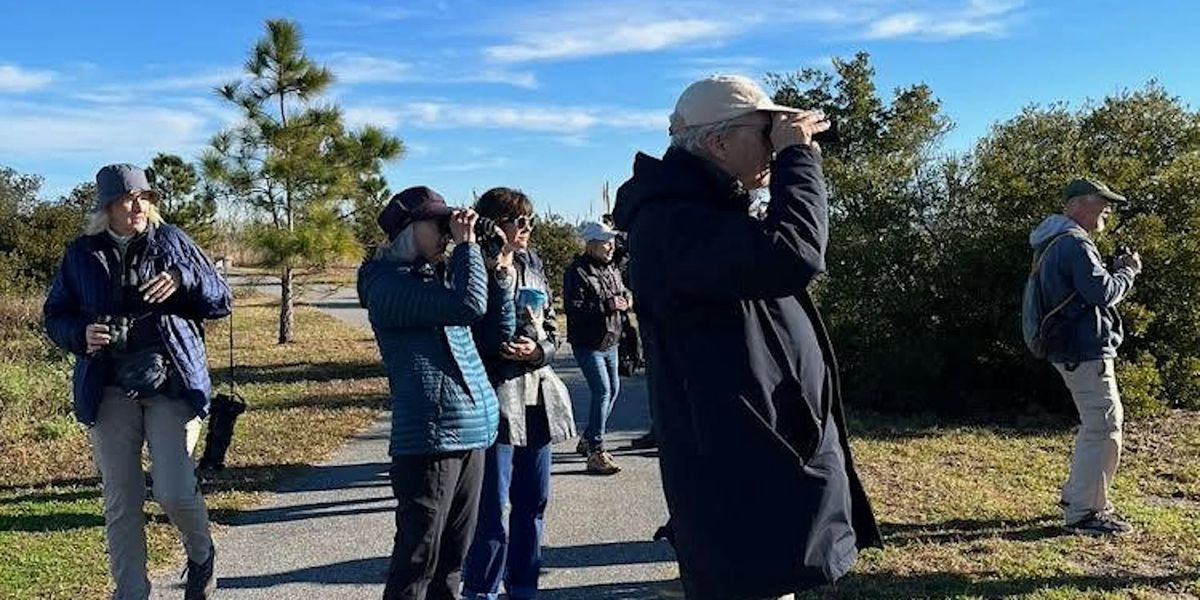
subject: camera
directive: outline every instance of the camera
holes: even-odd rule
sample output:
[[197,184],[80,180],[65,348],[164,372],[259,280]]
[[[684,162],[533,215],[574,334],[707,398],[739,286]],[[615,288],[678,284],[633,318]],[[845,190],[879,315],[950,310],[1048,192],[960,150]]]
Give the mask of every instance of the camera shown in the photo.
[[499,256],[507,242],[504,236],[497,231],[498,225],[495,221],[486,217],[479,216],[474,226],[474,230],[476,237],[485,257],[489,259],[494,259]]
[[108,326],[108,333],[110,337],[110,343],[96,353],[121,354],[126,352],[127,348],[129,331],[131,323],[131,318],[124,316],[102,315],[96,319],[96,323]]

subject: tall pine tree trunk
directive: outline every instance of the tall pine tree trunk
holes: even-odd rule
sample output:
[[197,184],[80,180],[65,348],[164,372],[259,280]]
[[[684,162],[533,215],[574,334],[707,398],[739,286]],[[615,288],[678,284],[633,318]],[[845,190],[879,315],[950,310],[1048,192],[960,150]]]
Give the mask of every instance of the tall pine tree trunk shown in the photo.
[[281,300],[279,320],[279,330],[278,343],[282,344],[290,342],[292,338],[294,304],[293,293],[293,270],[291,266],[284,266],[281,277]]

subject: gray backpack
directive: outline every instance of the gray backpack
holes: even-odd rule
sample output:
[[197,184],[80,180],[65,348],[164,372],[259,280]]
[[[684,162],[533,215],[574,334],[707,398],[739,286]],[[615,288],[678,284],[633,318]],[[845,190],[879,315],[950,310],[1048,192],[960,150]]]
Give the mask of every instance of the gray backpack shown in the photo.
[[1078,294],[1074,291],[1060,303],[1052,307],[1047,307],[1043,294],[1040,278],[1040,271],[1044,256],[1057,242],[1070,235],[1070,232],[1064,232],[1056,235],[1035,252],[1030,273],[1025,284],[1022,306],[1022,327],[1023,337],[1027,347],[1036,358],[1045,359],[1048,354],[1047,332],[1053,318],[1059,315]]

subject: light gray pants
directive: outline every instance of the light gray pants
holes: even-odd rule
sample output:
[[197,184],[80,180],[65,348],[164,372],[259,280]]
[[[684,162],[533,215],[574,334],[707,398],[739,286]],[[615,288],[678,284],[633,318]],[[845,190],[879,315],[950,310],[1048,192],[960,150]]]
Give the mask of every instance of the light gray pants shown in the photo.
[[191,406],[183,400],[161,396],[131,401],[118,387],[105,388],[96,424],[89,430],[94,459],[101,476],[109,565],[116,588],[113,600],[146,600],[151,592],[147,569],[144,504],[145,498],[145,481],[142,468],[142,447],[149,446],[153,495],[174,526],[179,530],[188,559],[200,563],[206,562],[212,546],[208,515],[195,475],[190,451],[198,436],[200,424]]
[[1071,393],[1080,417],[1080,425],[1076,436],[1069,477],[1062,489],[1061,498],[1066,505],[1065,518],[1068,524],[1078,523],[1096,513],[1112,510],[1107,494],[1119,465],[1123,443],[1123,408],[1117,385],[1113,359],[1082,362],[1071,371],[1064,364],[1055,364]]

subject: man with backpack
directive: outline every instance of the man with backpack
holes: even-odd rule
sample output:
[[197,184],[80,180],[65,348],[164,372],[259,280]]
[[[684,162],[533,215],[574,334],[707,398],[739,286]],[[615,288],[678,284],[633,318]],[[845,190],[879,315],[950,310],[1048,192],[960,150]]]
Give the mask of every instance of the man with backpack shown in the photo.
[[1051,361],[1071,392],[1081,420],[1075,442],[1069,477],[1063,487],[1060,500],[1068,528],[1082,534],[1112,536],[1130,532],[1132,527],[1118,518],[1108,499],[1108,491],[1116,472],[1121,455],[1123,411],[1114,370],[1114,360],[1125,333],[1116,306],[1127,297],[1143,265],[1137,252],[1122,252],[1110,268],[1106,267],[1091,236],[1104,230],[1114,205],[1123,205],[1128,201],[1098,181],[1077,178],[1066,186],[1064,214],[1047,217],[1029,236],[1035,255],[1023,302],[1023,324],[1025,339],[1034,355]]

